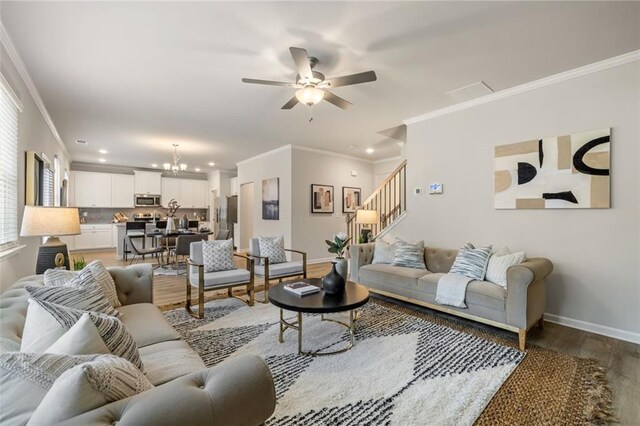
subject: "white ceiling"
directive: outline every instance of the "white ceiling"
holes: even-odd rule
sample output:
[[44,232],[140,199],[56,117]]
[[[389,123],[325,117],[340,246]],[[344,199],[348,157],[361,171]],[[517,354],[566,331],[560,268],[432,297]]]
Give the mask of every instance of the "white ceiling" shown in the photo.
[[[376,132],[398,125],[404,119],[453,104],[446,92],[482,80],[496,91],[634,50],[640,49],[640,2],[305,2],[213,3],[143,2],[1,2],[1,17],[74,161],[96,162],[99,148],[106,148],[108,164],[147,167],[153,162],[162,163],[170,157],[172,143],[178,143],[187,164],[208,171],[207,161],[216,161],[216,168],[233,169],[237,161],[286,144],[296,144],[374,159],[398,155],[399,147]],[[243,84],[240,77],[293,81],[296,74],[288,46],[304,47],[321,61],[316,69],[331,77],[374,69],[379,77],[377,82],[333,89],[336,94],[354,103],[354,107],[345,111],[325,102],[313,108],[314,121],[308,123],[309,108],[299,105],[287,112],[279,108],[293,96],[293,89]],[[90,142],[86,147],[75,145],[76,138]],[[363,151],[369,146],[377,149],[372,156]]]

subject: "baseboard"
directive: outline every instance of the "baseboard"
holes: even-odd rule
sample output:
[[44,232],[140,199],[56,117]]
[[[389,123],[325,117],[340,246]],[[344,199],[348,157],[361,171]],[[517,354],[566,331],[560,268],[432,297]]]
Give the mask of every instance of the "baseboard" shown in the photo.
[[568,327],[601,335],[637,344],[640,344],[640,333],[636,333],[628,331],[578,320],[553,314],[545,313],[544,316],[545,321],[547,321]]

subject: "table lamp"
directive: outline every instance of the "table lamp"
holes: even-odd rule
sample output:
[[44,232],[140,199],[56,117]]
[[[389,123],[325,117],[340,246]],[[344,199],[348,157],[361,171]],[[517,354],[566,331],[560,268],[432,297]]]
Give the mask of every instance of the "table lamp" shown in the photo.
[[[371,210],[361,209],[356,211],[356,223],[364,225],[372,225],[378,223],[378,214],[377,210]],[[366,243],[371,241],[372,235],[372,228],[362,228],[361,231],[361,235],[364,239]]]
[[70,265],[67,245],[57,237],[61,236],[76,235],[80,234],[79,212],[77,208],[61,207],[52,207],[32,206],[26,205],[24,211],[20,236],[25,237],[48,237],[46,241],[39,247],[38,256],[36,264],[36,274],[42,274],[48,269],[65,266],[67,270],[70,269]]

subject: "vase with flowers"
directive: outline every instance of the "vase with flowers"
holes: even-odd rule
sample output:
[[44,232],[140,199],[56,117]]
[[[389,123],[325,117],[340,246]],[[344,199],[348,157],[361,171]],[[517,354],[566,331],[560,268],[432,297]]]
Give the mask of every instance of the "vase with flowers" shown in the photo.
[[164,209],[167,213],[167,224],[166,229],[167,233],[171,233],[176,231],[177,227],[175,220],[175,215],[180,206],[175,199],[171,199],[168,204]]
[[347,234],[343,232],[338,233],[333,235],[332,240],[325,240],[328,247],[328,251],[331,253],[336,254],[336,258],[334,260],[336,269],[339,274],[343,277],[345,281],[347,280],[348,270],[348,263],[346,258],[345,260],[344,254],[348,246],[350,239]]

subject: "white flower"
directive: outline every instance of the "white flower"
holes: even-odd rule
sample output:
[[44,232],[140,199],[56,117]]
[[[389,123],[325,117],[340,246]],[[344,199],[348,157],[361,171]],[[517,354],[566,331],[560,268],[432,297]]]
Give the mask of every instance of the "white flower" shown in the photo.
[[337,238],[343,241],[345,241],[348,237],[348,235],[347,234],[343,232],[339,232],[338,234],[334,235],[334,238]]

